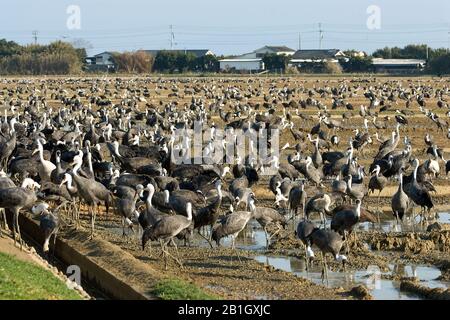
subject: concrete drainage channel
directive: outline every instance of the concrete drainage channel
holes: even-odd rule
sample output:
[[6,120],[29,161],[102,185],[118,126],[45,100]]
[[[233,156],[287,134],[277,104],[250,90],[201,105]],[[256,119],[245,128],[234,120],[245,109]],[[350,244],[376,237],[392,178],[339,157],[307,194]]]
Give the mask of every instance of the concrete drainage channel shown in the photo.
[[[123,266],[131,265],[135,266],[141,262],[137,261],[133,256],[128,253],[124,252],[118,247],[106,241],[99,239],[88,240],[88,232],[81,230],[71,232],[72,238],[57,236],[55,249],[51,246],[50,251],[64,264],[68,266],[78,266],[80,270],[83,282],[85,282],[103,297],[112,299],[129,300],[151,300],[158,299],[149,292],[149,288],[144,285],[139,288],[128,281],[131,270],[125,268],[112,265],[109,258],[113,257]],[[22,214],[18,217],[21,230],[25,237],[29,237],[35,242],[42,244],[44,240],[38,222]],[[151,272],[148,272],[144,266],[135,272],[141,277],[145,277],[148,284],[157,280]],[[11,217],[7,217],[10,222]]]

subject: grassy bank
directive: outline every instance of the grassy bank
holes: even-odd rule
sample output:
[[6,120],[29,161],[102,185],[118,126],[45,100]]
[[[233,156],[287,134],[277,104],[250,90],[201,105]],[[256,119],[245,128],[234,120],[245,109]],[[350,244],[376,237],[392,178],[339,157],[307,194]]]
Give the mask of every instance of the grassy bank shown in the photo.
[[75,291],[68,288],[61,280],[54,276],[51,272],[40,267],[32,263],[21,261],[10,255],[0,253],[0,299],[5,300],[79,300],[83,298]]
[[179,279],[168,279],[160,282],[156,285],[152,293],[156,296],[164,300],[215,300],[219,298],[215,296],[205,292],[201,289],[194,285]]

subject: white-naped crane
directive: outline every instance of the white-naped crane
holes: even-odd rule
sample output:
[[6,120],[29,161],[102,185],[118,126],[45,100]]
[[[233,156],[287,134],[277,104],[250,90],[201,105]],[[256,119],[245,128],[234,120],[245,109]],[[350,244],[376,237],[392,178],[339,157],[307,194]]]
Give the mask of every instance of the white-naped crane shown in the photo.
[[[260,224],[264,231],[266,240],[266,248],[268,248],[270,244],[270,240],[277,234],[281,231],[282,228],[286,228],[287,224],[286,218],[282,215],[276,210],[272,208],[262,207],[255,207],[254,210],[253,218]],[[276,231],[269,235],[268,226],[274,226],[278,229]]]
[[[250,193],[248,202],[250,210],[246,211],[236,211],[230,214],[223,217],[216,226],[214,226],[212,235],[212,239],[216,242],[217,246],[220,246],[220,240],[225,237],[230,236],[232,237],[232,249],[236,249],[235,245],[235,241],[240,232],[247,226],[247,224],[253,216],[256,209],[254,202],[254,195]],[[238,253],[239,260],[240,258]]]
[[386,186],[388,182],[387,178],[381,175],[380,174],[380,166],[376,165],[375,169],[371,173],[374,174],[369,181],[368,187],[369,191],[369,192],[374,193],[375,190],[379,191],[378,192],[377,203],[376,211],[377,209],[378,219],[380,224],[379,206],[380,204],[380,196],[382,191]]
[[391,205],[392,211],[397,223],[402,222],[405,214],[410,206],[410,200],[407,194],[404,192],[403,187],[403,176],[401,172],[400,172],[398,177],[399,183],[399,184],[398,188],[396,192],[393,196],[391,201]]
[[81,167],[83,161],[81,155],[76,155],[73,160],[74,167],[71,174],[74,182],[76,186],[79,197],[88,205],[91,218],[91,230],[90,239],[94,238],[94,232],[96,215],[98,210],[98,206],[101,202],[112,203],[112,195],[110,191],[102,184],[93,179],[86,178],[79,175],[78,171]]
[[39,153],[39,160],[40,164],[38,168],[39,174],[39,176],[42,182],[47,181],[51,181],[51,175],[52,171],[56,169],[56,165],[52,163],[52,162],[45,159],[44,158],[44,151],[42,141],[44,141],[40,138],[36,140],[37,147],[38,148],[34,150],[32,154]]
[[325,228],[326,226],[326,215],[331,213],[331,209],[330,207],[332,203],[331,197],[327,194],[323,193],[325,194],[318,194],[314,196],[307,200],[305,210],[305,219],[309,219],[311,214],[314,213],[319,213],[320,215],[321,222]]
[[367,190],[364,184],[353,184],[352,181],[352,177],[353,176],[349,175],[345,178],[347,178],[347,186],[346,193],[352,201],[353,200],[359,200],[361,201],[363,199],[367,192]]
[[[159,240],[165,261],[165,268],[167,271],[168,265],[168,257],[172,258],[182,267],[184,267],[179,257],[177,246],[173,240],[178,234],[190,226],[193,218],[192,213],[192,205],[189,201],[186,205],[186,216],[180,215],[169,215],[161,217],[155,224],[145,229],[142,236],[142,248],[144,251],[146,243],[150,240],[153,241]],[[177,255],[177,257],[170,254],[167,246],[170,241],[174,244]]]
[[36,194],[34,190],[36,186],[36,182],[29,178],[25,178],[20,187],[15,187],[3,189],[0,189],[0,208],[6,209],[12,212],[13,216],[13,231],[14,245],[16,245],[16,232],[17,232],[20,244],[21,251],[23,246],[23,241],[21,237],[19,222],[19,214],[21,209],[31,209],[34,204],[37,200]]

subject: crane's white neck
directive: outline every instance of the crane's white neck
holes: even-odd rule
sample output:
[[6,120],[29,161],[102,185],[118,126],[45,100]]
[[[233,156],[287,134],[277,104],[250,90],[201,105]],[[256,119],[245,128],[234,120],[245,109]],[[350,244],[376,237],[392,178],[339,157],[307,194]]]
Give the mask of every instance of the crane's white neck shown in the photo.
[[414,168],[413,176],[414,180],[417,180],[417,173],[419,165],[419,161],[417,159],[415,162],[415,170]]
[[169,203],[170,193],[168,190],[164,190],[164,196],[165,204],[168,204]]
[[358,202],[356,206],[356,214],[359,219],[361,215],[361,202]]
[[192,219],[192,205],[189,201],[189,203],[187,203],[186,207],[187,217],[187,218],[190,222]]

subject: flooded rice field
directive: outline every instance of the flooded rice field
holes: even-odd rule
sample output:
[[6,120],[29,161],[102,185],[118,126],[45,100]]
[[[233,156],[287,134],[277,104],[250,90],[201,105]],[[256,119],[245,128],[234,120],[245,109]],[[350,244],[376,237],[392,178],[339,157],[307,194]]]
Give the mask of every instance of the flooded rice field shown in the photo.
[[[401,282],[405,280],[412,280],[419,285],[429,289],[440,288],[444,290],[450,288],[450,278],[443,276],[441,269],[441,258],[445,259],[446,255],[440,255],[433,260],[426,257],[409,257],[397,252],[377,250],[373,247],[370,241],[364,241],[359,244],[359,248],[352,248],[351,250],[365,251],[367,256],[354,264],[350,262],[345,271],[338,265],[329,260],[328,281],[322,279],[322,264],[319,255],[307,266],[302,247],[297,243],[292,246],[293,223],[287,226],[284,234],[273,240],[283,242],[282,249],[271,243],[267,248],[265,233],[256,222],[251,221],[243,232],[236,238],[236,248],[241,251],[240,258],[235,254],[229,251],[232,243],[231,237],[223,238],[220,246],[210,250],[210,245],[205,239],[195,232],[191,241],[191,245],[206,251],[206,255],[199,254],[205,264],[215,259],[217,251],[229,256],[226,262],[239,269],[255,262],[260,266],[256,267],[271,272],[281,272],[312,283],[330,291],[338,297],[346,299],[352,297],[346,295],[354,288],[362,284],[367,289],[371,299],[380,300],[412,300],[425,299],[418,293],[401,291]],[[373,239],[382,234],[393,234],[415,232],[426,233],[427,225],[420,225],[418,218],[414,224],[410,221],[406,221],[402,224],[398,224],[390,216],[382,215],[381,224],[365,222],[360,223],[356,231],[365,239]],[[107,234],[126,239],[127,247],[134,247],[133,242],[137,245],[140,241],[142,230],[130,233],[124,238],[122,234],[122,229],[115,226],[106,227]],[[205,284],[203,288],[232,297],[234,288],[230,290],[228,280],[221,283],[220,279],[216,284]],[[438,223],[444,227],[449,225],[450,217],[449,212],[440,212],[435,219],[428,224]],[[281,295],[261,293],[252,293],[248,297],[254,299],[278,299],[287,297]],[[183,242],[177,241],[181,256],[185,249]],[[209,229],[202,229],[202,236],[209,238]],[[226,264],[220,263],[220,267],[227,268]],[[159,250],[157,246],[152,246],[152,250]],[[348,258],[354,257],[351,251]],[[296,297],[288,294],[287,298]],[[190,262],[185,263],[188,267]]]

